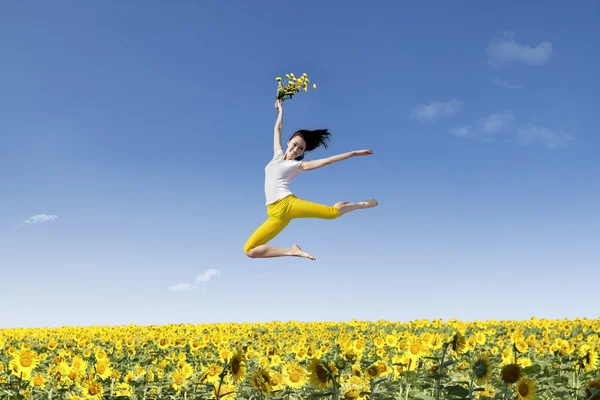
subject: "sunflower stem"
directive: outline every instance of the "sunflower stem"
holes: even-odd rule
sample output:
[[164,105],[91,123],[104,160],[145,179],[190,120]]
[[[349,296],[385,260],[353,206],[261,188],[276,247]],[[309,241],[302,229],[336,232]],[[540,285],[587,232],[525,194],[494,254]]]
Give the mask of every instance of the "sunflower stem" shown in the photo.
[[575,373],[575,386],[574,384],[575,390],[575,400],[579,399],[578,398],[579,386],[579,370],[576,370]]
[[442,375],[443,369],[443,364],[447,349],[450,343],[446,342],[444,345],[443,351],[440,363],[439,373],[440,375],[436,379],[436,381],[437,379],[435,396],[436,400],[440,400],[441,382],[441,373]]
[[474,371],[471,375],[469,386],[468,398],[470,399],[472,395],[473,386],[474,374],[475,374]]
[[507,397],[506,397],[508,390],[508,382],[506,382],[505,385],[505,389],[503,397],[504,400],[507,400]]

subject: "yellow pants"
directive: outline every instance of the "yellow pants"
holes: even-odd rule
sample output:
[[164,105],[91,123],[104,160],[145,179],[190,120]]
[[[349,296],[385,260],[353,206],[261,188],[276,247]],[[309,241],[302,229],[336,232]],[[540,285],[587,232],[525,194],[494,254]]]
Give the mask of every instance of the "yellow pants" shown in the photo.
[[292,219],[299,218],[311,218],[334,219],[339,217],[339,209],[332,206],[328,206],[300,199],[294,195],[290,195],[266,206],[267,210],[268,219],[254,231],[244,246],[244,253],[260,245],[266,244],[281,232],[289,223]]

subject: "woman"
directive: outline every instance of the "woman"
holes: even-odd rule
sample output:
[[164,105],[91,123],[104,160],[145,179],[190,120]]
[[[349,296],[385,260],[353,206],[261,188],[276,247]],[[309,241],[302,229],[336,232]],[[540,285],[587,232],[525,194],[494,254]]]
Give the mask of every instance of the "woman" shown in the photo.
[[370,150],[362,150],[345,153],[322,159],[311,161],[302,161],[305,153],[313,150],[321,146],[327,147],[330,134],[327,130],[301,130],[294,133],[288,142],[287,151],[283,152],[281,141],[281,137],[283,122],[283,108],[281,100],[277,100],[275,104],[278,114],[274,129],[274,156],[265,169],[265,193],[268,219],[251,235],[244,247],[244,251],[247,256],[253,258],[264,258],[288,256],[304,257],[315,260],[312,255],[304,251],[296,244],[289,248],[282,248],[271,246],[266,244],[284,229],[293,218],[311,218],[334,219],[353,210],[375,207],[379,204],[373,199],[357,203],[345,202],[339,202],[331,206],[311,202],[297,198],[289,189],[290,184],[301,171],[313,170],[355,156],[362,156],[374,153]]

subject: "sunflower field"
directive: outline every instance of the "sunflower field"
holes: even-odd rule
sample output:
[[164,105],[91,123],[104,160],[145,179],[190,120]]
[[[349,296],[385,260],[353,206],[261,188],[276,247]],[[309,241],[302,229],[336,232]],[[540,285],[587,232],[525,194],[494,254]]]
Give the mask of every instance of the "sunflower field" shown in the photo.
[[436,399],[600,399],[600,377],[598,365],[600,320],[548,320],[532,318],[526,321],[479,321],[471,322],[431,320],[404,322],[377,321],[319,322],[288,322],[187,325],[75,327],[0,330],[0,398],[13,399],[267,399]]

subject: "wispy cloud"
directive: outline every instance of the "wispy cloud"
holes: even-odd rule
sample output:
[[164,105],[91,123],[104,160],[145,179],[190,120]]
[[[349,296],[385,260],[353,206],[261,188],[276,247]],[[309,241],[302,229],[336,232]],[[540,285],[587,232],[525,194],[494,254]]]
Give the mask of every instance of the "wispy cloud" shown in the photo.
[[510,111],[505,111],[498,113],[493,113],[481,120],[476,120],[473,124],[450,128],[450,132],[457,137],[488,137],[503,131],[509,130],[514,126],[516,119]]
[[410,118],[429,123],[435,124],[438,120],[451,117],[461,111],[463,102],[454,99],[448,102],[434,101],[428,104],[416,106],[410,110]]
[[220,276],[220,270],[216,269],[210,269],[205,271],[202,275],[198,275],[193,283],[180,283],[169,287],[168,289],[171,291],[175,291],[179,292],[190,291],[195,290],[198,286],[200,289],[200,291],[205,292],[207,288],[208,282],[212,280],[216,276]]
[[513,90],[523,89],[525,85],[521,84],[513,84],[509,82],[498,79],[500,78],[495,77],[492,81],[493,84],[509,89],[515,89]]
[[196,286],[189,283],[179,283],[181,284],[174,285],[169,287],[169,290],[174,291],[182,292],[185,291],[190,291],[195,289],[197,287]]
[[30,217],[22,222],[16,227],[17,229],[22,227],[26,225],[40,224],[49,222],[54,220],[58,218],[58,216],[54,215],[41,214],[39,215],[35,215]]
[[487,117],[479,121],[479,126],[482,133],[487,135],[491,134],[495,134],[499,132],[511,129],[515,125],[516,119],[510,111],[503,111],[505,112],[491,114]]
[[549,149],[566,148],[575,137],[563,131],[556,131],[537,124],[526,122],[519,122],[510,110],[498,113],[494,113],[481,120],[477,120],[472,124],[454,127],[449,130],[452,135],[462,138],[475,138],[486,141],[489,141],[499,134],[508,133],[514,134],[516,138],[516,142],[522,145],[542,145]]
[[214,269],[210,269],[206,271],[202,275],[198,275],[196,279],[196,283],[199,284],[204,283],[210,281],[213,277],[218,276],[220,276],[220,270]]
[[517,142],[524,145],[540,143],[550,149],[564,148],[569,147],[569,142],[575,140],[573,136],[563,131],[557,131],[541,126],[528,123],[522,125],[517,128]]
[[553,51],[552,43],[547,41],[542,41],[534,47],[528,45],[520,44],[515,41],[515,32],[504,32],[501,39],[493,38],[486,47],[485,52],[488,57],[488,64],[496,67],[513,62],[518,62],[530,65],[542,65],[547,63]]

